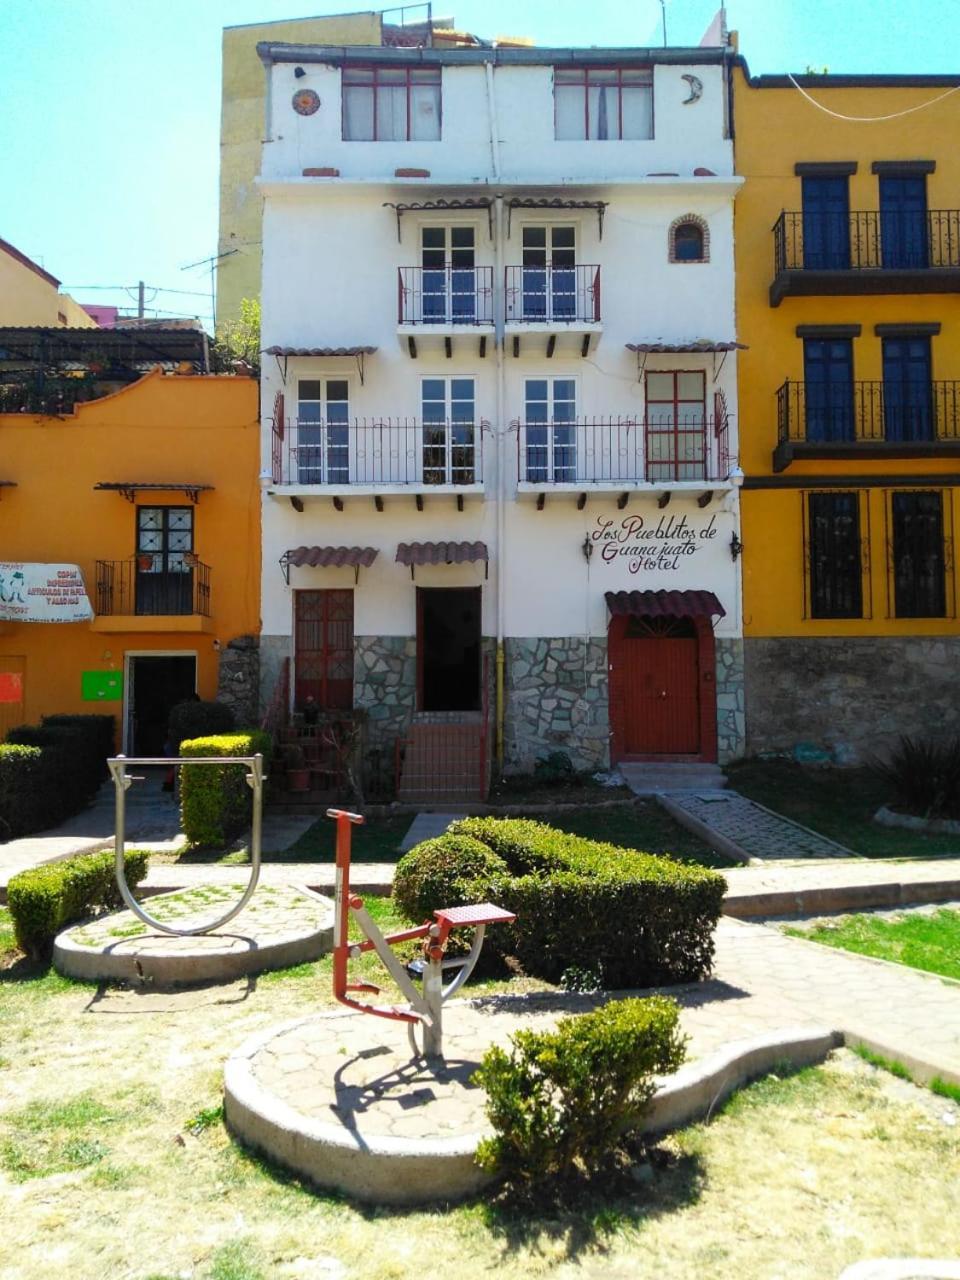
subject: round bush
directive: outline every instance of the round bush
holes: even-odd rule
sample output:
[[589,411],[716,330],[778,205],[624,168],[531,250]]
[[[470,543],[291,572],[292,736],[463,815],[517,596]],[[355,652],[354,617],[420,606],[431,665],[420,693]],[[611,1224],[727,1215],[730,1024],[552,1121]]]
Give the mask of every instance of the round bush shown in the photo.
[[174,705],[169,714],[168,734],[171,751],[176,755],[182,741],[191,739],[231,733],[235,726],[235,716],[232,708],[219,702],[188,699]]
[[486,881],[509,873],[507,863],[480,841],[469,836],[448,834],[422,842],[402,857],[397,865],[393,883],[393,898],[400,911],[411,920],[418,923],[431,918],[435,909],[465,904],[470,898],[468,886],[474,880]]

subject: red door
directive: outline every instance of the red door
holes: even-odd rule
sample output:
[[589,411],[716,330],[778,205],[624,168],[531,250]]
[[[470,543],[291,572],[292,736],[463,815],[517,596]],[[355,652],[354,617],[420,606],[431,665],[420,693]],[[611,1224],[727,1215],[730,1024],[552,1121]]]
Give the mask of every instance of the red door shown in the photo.
[[713,696],[712,630],[689,618],[618,617],[611,620],[609,636],[610,694],[613,759],[656,757],[678,757],[709,760],[715,757],[716,714]]
[[307,696],[311,694],[322,709],[351,709],[353,699],[353,661],[354,657],[353,594],[352,590],[300,590],[295,592],[295,706],[301,708]]

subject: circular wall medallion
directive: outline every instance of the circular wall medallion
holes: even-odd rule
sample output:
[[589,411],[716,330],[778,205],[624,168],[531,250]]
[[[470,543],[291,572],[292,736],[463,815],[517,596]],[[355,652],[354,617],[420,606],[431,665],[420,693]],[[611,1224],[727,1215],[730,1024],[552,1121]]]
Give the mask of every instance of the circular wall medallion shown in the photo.
[[296,92],[293,96],[292,101],[293,108],[299,115],[308,116],[314,114],[319,108],[321,104],[318,94],[313,89],[304,89]]

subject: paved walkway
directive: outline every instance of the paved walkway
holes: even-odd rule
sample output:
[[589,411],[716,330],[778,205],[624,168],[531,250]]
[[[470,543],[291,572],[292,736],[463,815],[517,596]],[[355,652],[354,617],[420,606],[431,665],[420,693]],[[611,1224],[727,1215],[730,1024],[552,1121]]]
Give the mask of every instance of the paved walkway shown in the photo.
[[857,857],[852,851],[732,791],[731,790],[680,792],[658,796],[659,803],[681,824],[706,841],[718,851],[742,862],[847,858]]
[[441,813],[425,812],[417,814],[400,845],[400,852],[404,853],[423,841],[443,835],[452,822],[468,816],[468,811],[465,809],[460,811],[450,811]]

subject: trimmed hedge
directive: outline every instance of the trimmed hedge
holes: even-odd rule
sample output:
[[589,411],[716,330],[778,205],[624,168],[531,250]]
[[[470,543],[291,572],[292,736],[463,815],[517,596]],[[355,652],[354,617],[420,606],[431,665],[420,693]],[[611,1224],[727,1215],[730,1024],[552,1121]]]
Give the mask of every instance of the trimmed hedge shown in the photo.
[[[181,766],[180,792],[182,828],[192,846],[199,848],[221,848],[241,832],[251,822],[252,792],[246,782],[246,769],[241,765],[195,766]],[[266,772],[273,747],[270,734],[260,730],[247,730],[234,733],[195,738],[181,742],[180,757],[251,756],[263,753]]]
[[[95,908],[111,908],[123,905],[115,877],[115,857],[112,851],[78,856],[27,870],[12,877],[7,885],[7,897],[18,947],[33,958],[43,958],[48,955],[57,934],[66,926],[86,916]],[[126,880],[132,889],[145,877],[150,855],[145,851],[125,850]]]
[[398,861],[393,879],[392,896],[400,911],[410,919],[418,922],[432,919],[433,911],[439,907],[464,905],[468,902],[471,882],[509,875],[508,864],[480,841],[469,836],[453,836],[449,835],[424,841]]
[[518,1031],[511,1039],[510,1053],[498,1046],[489,1048],[472,1080],[487,1092],[486,1112],[496,1133],[480,1142],[476,1158],[481,1167],[516,1184],[530,1184],[546,1176],[564,1176],[578,1168],[593,1173],[613,1156],[621,1142],[639,1132],[657,1087],[655,1076],[675,1071],[684,1060],[686,1040],[678,1030],[679,1008],[674,1000],[658,997],[618,1000],[587,1013],[561,1019],[553,1032]]
[[[700,980],[711,971],[714,947],[713,935],[727,884],[718,872],[564,833],[541,823],[520,819],[470,818],[458,821],[431,846],[468,837],[481,843],[506,863],[507,873],[462,877],[456,885],[462,900],[489,900],[517,914],[516,923],[490,930],[490,944],[502,953],[515,955],[527,973],[557,983],[569,969],[595,973],[606,988],[644,987]],[[397,864],[405,879],[413,878],[422,846],[415,847]],[[428,907],[426,914],[447,903],[427,900],[426,892],[418,905]],[[436,863],[437,851],[432,847],[425,856]]]
[[188,699],[175,704],[169,713],[168,724],[168,738],[171,754],[178,754],[180,745],[183,741],[229,733],[235,730],[236,722],[234,710],[222,702]]
[[115,753],[115,721],[113,716],[96,714],[59,714],[41,717],[41,727],[64,728],[78,730],[85,736],[85,748],[96,760],[98,780],[102,781],[109,777],[109,770],[105,761]]
[[6,744],[0,746],[0,841],[14,839],[47,826],[56,819],[56,779],[50,756],[37,747]]

